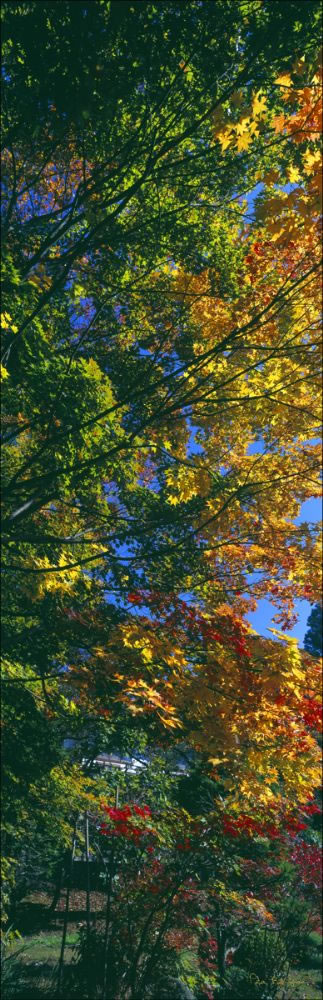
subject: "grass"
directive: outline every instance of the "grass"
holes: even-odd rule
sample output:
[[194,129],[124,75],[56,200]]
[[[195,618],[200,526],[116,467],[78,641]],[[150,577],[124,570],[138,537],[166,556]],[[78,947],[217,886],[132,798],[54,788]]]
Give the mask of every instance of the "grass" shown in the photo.
[[[56,930],[48,933],[39,932],[14,943],[12,947],[12,953],[22,951],[19,957],[22,964],[22,971],[25,975],[28,986],[26,997],[48,998],[53,995],[54,973],[58,963],[61,943],[61,931]],[[280,1000],[322,1000],[322,973],[316,969],[290,969],[287,990],[281,994]],[[196,956],[188,951],[181,955],[181,969],[184,981],[197,974],[197,965]],[[69,964],[72,960],[73,948],[77,939],[77,930],[73,929],[68,932],[66,941],[65,964]]]
[[[60,954],[62,936],[61,929],[47,933],[39,932],[31,935],[27,935],[13,943],[11,950],[12,955],[16,954],[19,959],[21,980],[24,984],[24,989],[18,993],[18,997],[25,996],[29,998],[37,998],[54,996],[56,991],[56,972]],[[67,932],[64,960],[65,967],[71,962],[73,954],[73,948],[77,940],[77,929]]]
[[[49,908],[51,897],[46,892],[36,892],[25,897],[18,908],[16,925],[23,938],[16,941],[12,947],[12,953],[21,951],[20,960],[24,967],[28,967],[31,974],[31,966],[40,973],[41,967],[46,968],[46,974],[50,975],[58,962],[60,954],[65,905],[65,893],[63,892],[55,911],[51,912]],[[72,958],[73,948],[77,941],[79,924],[85,920],[86,906],[86,897],[84,892],[72,891],[70,895],[70,906],[68,920],[64,964],[68,964]],[[95,912],[97,916],[102,912],[103,898],[100,893],[91,895],[91,907]]]
[[[65,902],[64,893],[54,913],[49,910],[50,896],[45,893],[34,893],[24,899],[17,915],[17,926],[23,936],[12,943],[11,954],[17,953],[21,965],[21,971],[26,983],[26,998],[43,998],[48,1000],[55,992],[54,982],[60,953]],[[290,969],[287,989],[281,993],[279,1000],[322,1000],[322,970],[320,963],[321,938],[314,933],[310,936],[313,947],[313,962],[309,963],[307,968]],[[74,947],[77,941],[79,924],[85,922],[85,892],[71,891],[70,907],[65,950],[64,965],[69,965],[72,960]],[[194,948],[183,948],[180,957],[178,971],[182,978],[191,985],[198,973],[199,962]],[[91,896],[91,908],[95,913],[98,920],[103,916],[104,895],[94,892]]]
[[[23,940],[17,940],[12,946],[12,953],[18,952],[23,948],[21,955],[21,960],[24,964],[33,963],[44,963],[56,964],[58,960],[60,952],[62,934],[59,930],[46,933],[39,932],[33,935],[24,937]],[[66,944],[66,959],[68,962],[71,958],[70,954],[77,941],[77,930],[67,933]]]
[[322,973],[315,969],[306,970],[302,968],[298,970],[292,969],[289,974],[287,991],[285,993],[285,1000],[322,1000]]
[[[279,1000],[322,1000],[322,973],[321,956],[319,953],[313,960],[308,968],[290,968],[287,988],[285,988],[280,995]],[[183,981],[189,981],[190,977],[196,975],[198,968],[198,964],[197,955],[191,950],[184,949],[180,956],[179,970],[182,974]],[[318,949],[322,948],[321,936],[313,933],[310,937],[314,946]]]
[[[17,980],[17,997],[32,1000],[39,998],[46,1000],[55,995],[57,967],[60,955],[65,905],[65,894],[64,891],[54,913],[49,910],[51,896],[44,892],[36,892],[29,895],[22,901],[17,910],[15,925],[21,935],[20,939],[15,940],[10,947],[10,954],[17,957],[16,973],[19,979],[19,985]],[[71,963],[73,956],[73,949],[77,941],[80,923],[84,923],[86,915],[86,892],[71,890],[64,960],[64,968]],[[101,893],[92,893],[91,898],[91,910],[99,920],[103,912],[104,898]],[[5,1000],[6,990],[4,985],[3,994]],[[12,990],[7,997],[13,997]]]

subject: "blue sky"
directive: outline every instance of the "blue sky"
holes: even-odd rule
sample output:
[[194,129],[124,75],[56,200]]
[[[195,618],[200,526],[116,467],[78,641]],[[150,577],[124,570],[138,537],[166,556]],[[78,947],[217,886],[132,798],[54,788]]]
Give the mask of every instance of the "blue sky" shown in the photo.
[[[269,600],[263,599],[258,601],[258,606],[256,611],[246,616],[251,625],[258,633],[268,637],[273,637],[267,630],[271,626],[278,628],[277,624],[272,621],[273,617],[277,612],[277,608],[272,605]],[[295,602],[295,612],[298,616],[298,620],[295,626],[286,634],[297,637],[301,645],[302,645],[307,627],[307,622],[311,609],[311,604],[306,600],[299,600]],[[297,524],[304,522],[317,522],[321,520],[322,516],[322,502],[320,498],[310,498],[302,504],[300,514],[296,520]],[[200,453],[204,450],[196,444],[194,437],[197,428],[192,425],[189,446],[190,455]],[[263,442],[260,440],[249,445],[248,453],[251,454],[263,451]],[[320,443],[320,438],[311,438],[308,443]]]
[[[276,610],[267,599],[259,600],[257,611],[247,616],[248,620],[252,626],[259,633],[270,638],[270,634],[266,630],[272,625],[276,627],[272,620]],[[298,623],[286,634],[297,637],[301,645],[302,645],[307,626],[307,620],[311,610],[311,604],[305,600],[300,600],[296,602],[295,609],[298,615]],[[296,523],[307,521],[316,522],[322,518],[322,504],[320,499],[316,498],[312,498],[302,504],[301,512]]]

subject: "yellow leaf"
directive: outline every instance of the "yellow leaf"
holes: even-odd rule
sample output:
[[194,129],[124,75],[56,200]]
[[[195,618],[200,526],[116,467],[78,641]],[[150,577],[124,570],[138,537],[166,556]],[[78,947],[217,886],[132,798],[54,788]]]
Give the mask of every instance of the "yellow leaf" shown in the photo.
[[295,183],[299,182],[301,178],[300,175],[298,168],[297,168],[293,166],[289,168],[288,173],[288,178],[290,183]]
[[250,124],[249,131],[252,136],[259,136],[259,130],[258,123],[254,121],[251,121]]
[[182,725],[179,719],[171,719],[163,717],[158,711],[157,715],[158,714],[163,724],[168,727],[175,728],[181,727]]
[[9,377],[9,373],[5,367],[1,364],[0,367],[0,376],[2,380],[3,380]]
[[238,137],[237,148],[238,152],[240,152],[248,149],[249,145],[250,145],[252,140],[252,136],[249,134],[244,134]]
[[306,174],[312,173],[315,165],[320,163],[320,152],[321,151],[317,150],[313,153],[308,149],[303,156],[304,169]]
[[1,328],[3,329],[7,329],[11,323],[11,317],[8,313],[4,312],[6,313],[1,314]]
[[276,78],[274,82],[278,85],[282,87],[291,87],[292,83],[290,74],[286,73],[282,74]]
[[266,107],[267,101],[266,97],[259,91],[253,99],[252,106],[253,115],[256,116],[261,115],[265,113],[267,109]]
[[99,646],[95,646],[97,647],[93,647],[93,652],[95,653],[96,657],[103,658],[106,656],[106,650]]
[[231,131],[231,127],[230,129],[226,129],[224,132],[220,133],[216,136],[220,143],[223,152],[228,148],[233,138],[232,132]]
[[142,656],[144,660],[144,661],[149,662],[152,660],[153,654],[151,650],[152,649],[146,648],[142,650]]
[[236,128],[236,132],[238,135],[242,135],[244,133],[249,131],[251,122],[249,116],[244,116],[237,124],[235,128]]
[[295,667],[293,667],[292,672],[300,681],[304,681],[304,674],[302,671]]
[[18,327],[12,323],[12,319],[9,313],[5,312],[1,314],[1,329],[7,329],[10,327],[12,332],[16,333],[18,329]]

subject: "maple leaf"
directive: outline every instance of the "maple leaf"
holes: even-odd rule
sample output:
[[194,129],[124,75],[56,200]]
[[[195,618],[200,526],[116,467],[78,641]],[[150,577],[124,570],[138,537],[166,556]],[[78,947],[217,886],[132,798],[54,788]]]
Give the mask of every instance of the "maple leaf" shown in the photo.
[[288,179],[290,183],[296,183],[300,181],[301,180],[301,176],[299,171],[297,167],[291,166],[288,171]]
[[273,118],[272,123],[274,126],[274,130],[276,134],[278,134],[282,132],[284,128],[286,123],[286,119],[284,115],[284,114],[281,113]]
[[281,87],[291,87],[292,85],[291,77],[289,73],[283,73],[276,78],[274,82]]
[[238,135],[240,135],[250,130],[251,120],[249,116],[244,116],[237,124],[235,127],[235,130]]
[[182,727],[182,723],[180,721],[177,717],[171,718],[165,716],[158,712],[157,713],[157,714],[165,727],[177,729],[176,728]]
[[279,179],[279,174],[277,170],[270,170],[263,176],[263,180],[266,184],[270,185],[278,183]]
[[18,327],[12,323],[12,319],[9,313],[5,312],[1,314],[1,329],[8,329],[10,328],[12,332],[16,333],[18,331]]
[[7,313],[2,313],[1,316],[1,328],[3,329],[7,329],[10,327],[11,321],[11,316]]
[[216,137],[220,143],[223,152],[229,147],[231,143],[233,138],[233,134],[231,128],[229,128],[222,132],[218,133],[217,133]]
[[256,117],[264,114],[267,110],[266,103],[267,105],[267,99],[260,90],[253,99],[252,106],[253,115]]
[[239,153],[240,152],[248,149],[252,141],[252,137],[250,134],[244,133],[244,134],[238,137],[237,145],[237,149]]
[[316,150],[313,154],[308,148],[302,158],[304,165],[304,170],[307,175],[313,172],[313,168],[314,168],[320,164],[321,156],[320,151]]

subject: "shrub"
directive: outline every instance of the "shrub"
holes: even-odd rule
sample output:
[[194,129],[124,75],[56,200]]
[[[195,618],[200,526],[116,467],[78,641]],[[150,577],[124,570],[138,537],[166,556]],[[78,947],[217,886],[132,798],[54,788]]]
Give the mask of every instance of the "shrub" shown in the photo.
[[[73,963],[64,969],[63,982],[63,995],[84,1000],[102,996],[104,977],[104,929],[91,928],[88,939],[86,925],[79,929],[78,942],[74,949]],[[145,996],[151,1000],[163,997],[172,1000],[195,1000],[189,987],[176,976],[176,963],[174,955],[166,949],[160,951],[159,960],[152,965],[146,985],[138,987],[139,991],[138,1000],[142,1000]],[[123,997],[129,995],[129,984],[131,980],[131,963],[133,956],[125,939],[120,937],[120,928],[116,928],[115,932],[110,933],[107,957],[107,979],[106,988],[108,1000],[115,1000],[116,995]],[[151,952],[146,952],[144,958],[149,961]],[[142,970],[142,966],[139,971],[139,978]]]
[[[74,948],[73,961],[69,966],[65,966],[63,973],[63,995],[79,997],[81,992],[82,998],[101,996],[104,976],[104,957],[103,936],[92,927],[87,940],[86,927],[82,925],[79,930],[78,941]],[[110,976],[113,971],[110,967]]]
[[215,995],[216,1000],[247,1000],[271,1000],[265,982],[260,980],[257,975],[244,969],[236,967],[232,967],[227,973],[223,987]]
[[286,969],[287,955],[285,944],[278,932],[273,930],[261,929],[252,932],[243,940],[233,956],[234,965],[255,978],[254,997],[263,1000],[268,997],[275,997]]
[[288,959],[294,964],[301,965],[305,965],[309,963],[313,957],[318,961],[317,951],[317,947],[320,947],[321,940],[318,934],[316,941],[311,932],[311,927],[312,917],[311,908],[307,901],[300,899],[291,898],[286,900],[280,908],[279,917],[279,923],[286,949]]

